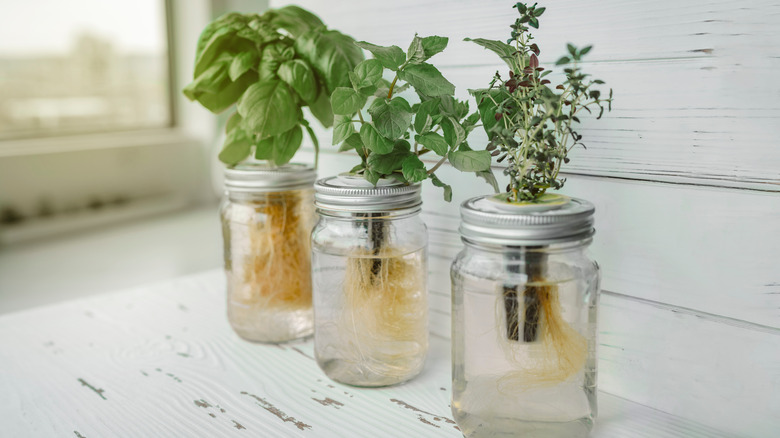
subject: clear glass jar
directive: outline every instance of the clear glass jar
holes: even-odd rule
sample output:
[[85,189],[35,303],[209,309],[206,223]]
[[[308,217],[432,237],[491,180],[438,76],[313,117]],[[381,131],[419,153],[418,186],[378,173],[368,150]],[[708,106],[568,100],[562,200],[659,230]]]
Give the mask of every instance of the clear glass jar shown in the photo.
[[313,317],[311,293],[311,264],[310,235],[315,219],[312,185],[317,175],[312,167],[296,164],[290,164],[275,168],[259,163],[245,163],[225,170],[225,195],[221,208],[221,217],[223,233],[225,268],[227,279],[227,308],[229,321],[235,332],[249,341],[279,343],[307,336],[313,332]]
[[340,176],[319,180],[315,185],[315,199],[319,220],[312,233],[313,292],[315,316],[315,352],[317,363],[329,378],[350,385],[371,387],[393,385],[410,379],[422,371],[428,346],[427,239],[427,229],[419,216],[421,201],[419,184],[407,185],[382,179],[375,188],[360,177]]
[[594,206],[586,201],[559,196],[559,202],[544,206],[508,204],[489,195],[465,201],[461,207],[461,234],[465,247],[452,263],[452,369],[453,379],[452,410],[456,421],[466,437],[588,437],[597,413],[596,388],[597,306],[599,295],[599,266],[584,252],[591,241]]

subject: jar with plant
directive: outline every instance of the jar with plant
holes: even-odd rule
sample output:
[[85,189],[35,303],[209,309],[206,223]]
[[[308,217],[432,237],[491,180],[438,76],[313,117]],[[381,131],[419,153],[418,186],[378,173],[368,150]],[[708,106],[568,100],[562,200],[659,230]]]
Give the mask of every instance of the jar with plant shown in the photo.
[[[452,195],[451,187],[437,177],[436,172],[447,161],[455,168],[491,179],[489,152],[472,150],[466,140],[478,121],[479,114],[469,114],[468,104],[454,98],[455,88],[428,59],[445,49],[449,39],[436,36],[422,38],[416,35],[406,53],[397,46],[384,47],[360,41],[357,46],[373,53],[373,58],[359,63],[349,74],[350,86],[336,88],[331,97],[334,119],[333,142],[360,161],[348,174],[321,179],[315,185],[315,203],[321,216],[312,234],[315,323],[315,352],[319,365],[330,378],[348,384],[362,386],[385,386],[409,380],[421,371],[427,350],[427,232],[419,214],[421,206],[421,183],[428,179],[443,190],[443,197],[449,202]],[[401,94],[405,90],[414,91],[419,102],[413,104]],[[431,156],[430,165],[422,160]]]
[[226,123],[226,136],[219,158],[225,165],[225,196],[221,211],[227,281],[229,321],[236,332],[245,339],[263,342],[282,342],[311,334],[313,327],[310,265],[310,233],[314,222],[313,183],[316,178],[316,158],[313,166],[289,163],[302,143],[304,129],[310,135],[317,156],[318,141],[302,110],[306,108],[325,128],[333,125],[330,96],[336,88],[349,84],[348,74],[364,57],[352,38],[325,27],[317,16],[299,7],[289,6],[259,14],[227,13],[206,26],[198,40],[193,81],[182,92],[216,114],[235,108]]
[[605,97],[598,88],[603,82],[583,72],[579,64],[592,47],[567,46],[568,53],[555,63],[563,68],[560,84],[552,85],[553,72],[540,65],[540,50],[529,30],[537,27],[546,8],[518,3],[513,6],[518,12],[508,43],[484,39],[466,39],[497,53],[510,69],[507,75],[497,72],[486,89],[472,90],[489,143],[486,147],[499,162],[506,162],[504,173],[510,179],[504,193],[473,198],[461,204],[461,231],[465,247],[452,264],[453,310],[453,415],[467,437],[490,437],[533,431],[534,436],[587,437],[596,414],[596,326],[599,276],[597,264],[586,256],[585,250],[592,240],[594,206],[587,201],[547,192],[563,187],[565,179],[560,176],[561,165],[569,162],[568,152],[583,142],[576,129],[584,113],[595,113],[597,120],[612,104],[612,91]]

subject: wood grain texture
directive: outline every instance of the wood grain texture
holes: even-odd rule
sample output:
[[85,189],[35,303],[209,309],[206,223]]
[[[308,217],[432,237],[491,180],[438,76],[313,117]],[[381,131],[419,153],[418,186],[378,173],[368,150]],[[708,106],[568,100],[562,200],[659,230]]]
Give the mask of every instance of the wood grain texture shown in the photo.
[[[0,317],[0,377],[2,436],[66,436],[101,437],[188,436],[359,437],[372,436],[461,437],[451,418],[449,407],[450,387],[449,345],[445,339],[432,337],[430,356],[421,376],[401,386],[379,389],[353,388],[329,381],[314,363],[312,340],[276,346],[249,343],[238,338],[231,330],[225,316],[224,275],[220,269],[155,285],[74,301]],[[684,430],[689,437],[724,437],[723,432],[602,393],[601,418],[593,437],[674,437]]]
[[[542,48],[542,65],[549,65],[565,52],[565,43],[595,44],[585,66],[588,73],[606,81],[615,92],[613,111],[600,121],[584,118],[581,131],[588,150],[576,150],[568,170],[573,173],[743,188],[780,192],[780,148],[775,147],[780,131],[780,84],[774,79],[780,66],[780,32],[775,31],[780,5],[767,0],[735,3],[698,0],[683,4],[669,0],[657,2],[593,1],[562,1],[549,4],[535,38]],[[405,49],[415,32],[449,36],[449,48],[432,60],[456,87],[459,98],[467,98],[467,89],[486,87],[496,71],[506,69],[494,54],[462,39],[468,36],[505,40],[514,14],[510,3],[500,1],[470,2],[417,1],[407,0],[393,3],[334,1],[325,5],[314,0],[295,2],[318,13],[329,26],[380,45],[398,45]],[[480,131],[470,141],[478,148],[487,137]],[[279,0],[272,7],[288,3]]]

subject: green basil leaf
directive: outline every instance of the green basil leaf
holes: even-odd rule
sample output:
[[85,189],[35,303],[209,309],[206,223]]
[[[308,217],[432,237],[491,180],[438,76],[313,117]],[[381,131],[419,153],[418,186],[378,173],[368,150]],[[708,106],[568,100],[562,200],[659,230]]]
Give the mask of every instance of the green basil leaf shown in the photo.
[[401,98],[397,97],[392,100],[377,98],[372,104],[368,111],[371,116],[376,129],[382,136],[392,140],[395,140],[405,133],[411,124],[412,118],[412,114],[408,102]]
[[222,150],[218,156],[219,160],[228,165],[234,165],[246,159],[251,154],[251,141],[243,130],[238,129],[230,132],[227,136]]
[[294,128],[274,137],[273,142],[273,160],[276,165],[282,165],[288,163],[292,158],[302,143],[302,130],[300,126],[295,126]]
[[491,157],[490,152],[482,150],[484,151],[453,151],[448,154],[449,161],[455,169],[462,171],[475,172],[485,171],[490,169]]
[[316,99],[318,91],[316,79],[312,70],[303,60],[295,59],[281,63],[277,73],[280,79],[292,87],[305,102],[312,102]]
[[255,83],[248,88],[238,103],[238,111],[244,119],[244,128],[259,134],[263,138],[275,136],[291,129],[298,124],[300,117],[300,110],[295,101],[292,92],[286,84],[279,80],[268,80]]
[[338,87],[334,91],[331,97],[331,101],[333,112],[334,114],[351,116],[358,112],[366,104],[367,97],[359,93],[352,88]]
[[253,51],[243,52],[236,55],[230,65],[229,74],[231,81],[236,81],[241,76],[257,64],[258,59],[257,52]]
[[425,59],[427,59],[438,53],[442,52],[446,48],[448,44],[448,37],[430,36],[422,39],[421,43],[424,51]]
[[[427,121],[426,116],[433,116],[434,114],[438,114],[441,100],[438,98],[434,98],[420,103],[415,116],[414,125],[415,131],[420,134],[424,132]],[[429,125],[428,129],[430,129]]]
[[295,49],[314,69],[323,79],[330,95],[337,87],[346,87],[350,85],[348,73],[354,70],[355,66],[364,59],[363,53],[356,45],[352,38],[334,30],[326,30],[319,28],[308,31],[295,41]]
[[516,48],[501,41],[478,38],[474,39],[466,38],[463,40],[473,42],[495,53],[515,72],[520,72],[521,69],[514,55]]
[[229,118],[226,123],[225,132],[229,133],[236,128],[241,126],[242,118],[238,112],[234,112]]
[[440,156],[445,156],[449,150],[449,146],[443,137],[437,133],[431,132],[415,136],[415,140],[422,145],[428,149],[434,152]]
[[435,174],[431,174],[430,177],[434,186],[439,187],[444,189],[443,197],[446,202],[451,202],[452,198],[452,187],[449,185],[441,181]]
[[374,58],[382,63],[383,67],[395,71],[405,62],[406,57],[403,51],[400,47],[396,46],[385,47],[372,44],[364,41],[356,42],[357,47],[367,50],[373,54]]
[[219,58],[225,54],[235,54],[255,50],[253,44],[242,38],[237,38],[236,34],[240,29],[245,28],[244,22],[245,18],[240,14],[227,14],[211,23],[216,26],[210,29],[208,25],[201,34],[196,51],[196,59],[194,71],[194,78],[198,77],[207,69]]
[[361,126],[360,132],[360,136],[363,143],[366,146],[374,153],[382,155],[392,152],[394,147],[393,142],[379,134],[375,128],[370,123],[366,123]]
[[198,93],[195,99],[202,105],[213,113],[220,113],[235,103],[245,92],[251,85],[257,82],[257,74],[251,71],[242,76],[235,82],[231,82],[223,89],[216,93]]
[[340,143],[344,141],[351,135],[355,133],[355,130],[350,116],[339,115],[335,117],[333,128],[332,144],[335,145]]
[[313,29],[324,26],[323,22],[315,15],[304,9],[293,5],[292,5],[273,10],[273,15],[272,24],[286,30],[295,38]]
[[424,95],[432,97],[443,95],[452,95],[455,91],[455,86],[443,77],[439,70],[431,64],[423,63],[408,65],[398,73],[399,78],[410,83],[417,91]]
[[466,139],[466,135],[465,131],[458,121],[449,116],[441,120],[441,124],[445,141],[453,148],[457,148]]
[[408,63],[413,64],[417,64],[422,63],[425,59],[425,52],[422,43],[422,39],[418,36],[416,34],[408,49],[406,57]]
[[309,108],[311,112],[320,122],[326,129],[332,126],[334,121],[334,117],[330,101],[329,96],[324,89],[324,87],[320,86],[318,96],[314,102],[309,102]]
[[410,182],[419,182],[427,179],[428,175],[424,164],[416,155],[412,154],[406,157],[402,163],[402,172],[405,179]]
[[212,65],[185,87],[183,93],[193,101],[198,93],[217,93],[227,86],[230,82],[229,73],[230,61],[228,57],[222,61]]
[[274,152],[274,141],[275,137],[268,137],[257,142],[255,148],[255,158],[259,160],[272,160]]

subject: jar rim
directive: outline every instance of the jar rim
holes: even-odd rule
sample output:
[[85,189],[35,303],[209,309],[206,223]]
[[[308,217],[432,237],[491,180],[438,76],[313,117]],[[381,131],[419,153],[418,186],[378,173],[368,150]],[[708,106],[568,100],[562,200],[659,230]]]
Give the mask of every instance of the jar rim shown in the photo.
[[245,162],[232,166],[226,167],[224,171],[225,181],[225,187],[228,191],[245,192],[269,192],[300,189],[310,187],[316,179],[316,170],[311,165],[299,163],[290,163],[280,166],[274,166],[265,162]]
[[320,179],[314,184],[315,194],[315,205],[318,209],[328,211],[357,212],[375,213],[419,208],[422,203],[420,183],[407,184],[400,181],[389,179],[380,180],[377,185],[373,185],[361,176],[347,173]]

